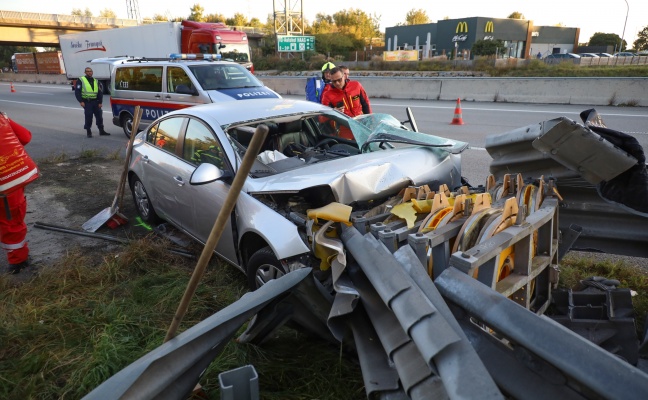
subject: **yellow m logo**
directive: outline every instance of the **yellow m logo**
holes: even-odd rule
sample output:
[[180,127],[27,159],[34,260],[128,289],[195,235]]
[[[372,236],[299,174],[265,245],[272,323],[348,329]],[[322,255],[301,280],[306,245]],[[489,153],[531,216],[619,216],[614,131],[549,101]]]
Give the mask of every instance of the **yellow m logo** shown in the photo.
[[456,33],[467,33],[468,31],[468,27],[467,22],[463,21],[458,23],[456,29]]
[[494,32],[494,25],[492,21],[488,21],[486,24],[484,32]]

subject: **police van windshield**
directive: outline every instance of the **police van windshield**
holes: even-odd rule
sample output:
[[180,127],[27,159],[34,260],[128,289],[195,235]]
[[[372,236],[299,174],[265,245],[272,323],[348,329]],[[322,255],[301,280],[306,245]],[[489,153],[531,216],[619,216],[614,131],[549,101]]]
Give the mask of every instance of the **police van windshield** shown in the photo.
[[229,64],[227,65],[215,63],[209,63],[209,64],[189,66],[189,68],[196,78],[201,86],[205,90],[212,90],[229,89],[249,87],[260,87],[264,85],[257,79],[245,68],[236,64]]

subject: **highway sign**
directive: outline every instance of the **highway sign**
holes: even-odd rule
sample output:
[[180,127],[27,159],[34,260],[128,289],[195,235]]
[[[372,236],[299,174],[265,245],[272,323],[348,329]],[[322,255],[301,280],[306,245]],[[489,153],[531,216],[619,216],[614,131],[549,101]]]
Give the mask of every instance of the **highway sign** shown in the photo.
[[279,52],[303,52],[309,50],[315,50],[315,40],[314,36],[278,35],[277,38],[277,46]]

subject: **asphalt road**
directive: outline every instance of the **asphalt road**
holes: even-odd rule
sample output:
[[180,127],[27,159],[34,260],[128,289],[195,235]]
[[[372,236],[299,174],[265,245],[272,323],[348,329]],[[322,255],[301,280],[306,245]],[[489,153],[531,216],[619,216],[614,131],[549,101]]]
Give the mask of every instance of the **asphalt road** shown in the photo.
[[[491,134],[500,134],[521,127],[563,116],[580,122],[579,112],[593,107],[578,105],[548,105],[509,103],[488,103],[466,102],[461,104],[462,118],[465,125],[450,125],[454,115],[456,102],[421,100],[372,99],[372,111],[392,114],[401,121],[406,119],[406,107],[411,107],[420,131],[471,143],[471,148],[462,154],[463,174],[474,186],[485,182],[491,158],[484,149],[485,137]],[[60,85],[25,83],[14,83],[15,92],[11,92],[9,83],[0,83],[0,111],[5,111],[13,119],[30,129],[33,135],[32,143],[27,146],[27,151],[36,159],[64,154],[74,157],[84,150],[98,149],[107,154],[125,149],[128,140],[121,129],[113,125],[109,102],[105,99],[104,124],[111,136],[98,136],[96,127],[92,127],[95,135],[92,139],[88,139],[83,128],[83,112],[68,85]],[[635,135],[644,148],[648,148],[648,107],[596,107],[608,127]],[[284,96],[288,98],[302,99],[302,96]],[[240,101],[243,107],[246,101]]]

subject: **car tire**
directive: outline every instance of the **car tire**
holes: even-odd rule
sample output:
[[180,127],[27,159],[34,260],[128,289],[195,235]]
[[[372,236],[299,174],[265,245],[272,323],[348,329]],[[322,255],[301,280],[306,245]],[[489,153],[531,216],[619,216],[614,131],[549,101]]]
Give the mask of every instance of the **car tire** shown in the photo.
[[269,246],[256,251],[249,259],[247,263],[247,275],[249,288],[253,291],[257,289],[269,281],[280,277],[286,274],[287,272],[285,268],[276,257]]
[[133,120],[133,116],[128,113],[125,113],[121,115],[120,120],[120,124],[123,130],[123,131],[128,138],[130,138],[132,132]]
[[140,179],[135,176],[132,181],[131,190],[133,199],[138,214],[142,220],[148,224],[155,224],[161,221],[156,213],[150,199],[149,195]]

